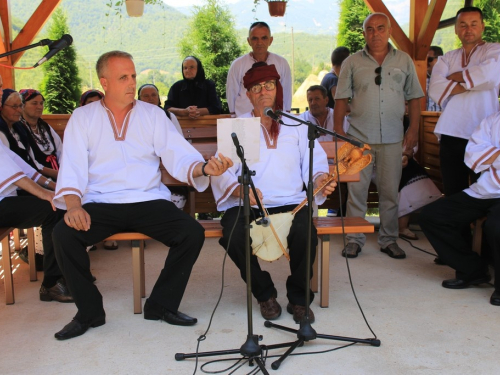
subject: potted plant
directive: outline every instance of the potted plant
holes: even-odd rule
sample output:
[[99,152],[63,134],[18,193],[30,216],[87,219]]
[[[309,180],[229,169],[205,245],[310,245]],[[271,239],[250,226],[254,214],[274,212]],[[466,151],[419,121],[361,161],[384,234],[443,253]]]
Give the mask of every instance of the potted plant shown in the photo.
[[[286,8],[286,4],[288,0],[265,0],[268,4],[269,12],[272,17],[280,17],[284,16]],[[260,0],[254,0],[254,7],[251,11],[256,12],[256,8],[257,6],[260,2]]]
[[120,0],[116,1],[112,0],[108,0],[106,4],[109,8],[113,10],[116,14],[121,16],[121,8],[125,3],[126,7],[127,13],[130,17],[139,17],[143,15],[144,9],[144,4],[153,5],[159,5],[164,6],[163,0]]
[[145,4],[144,0],[125,0],[125,2],[127,13],[130,17],[139,17],[143,15],[144,9],[144,4]]
[[283,17],[285,13],[287,0],[265,0],[268,4],[269,12],[272,17]]

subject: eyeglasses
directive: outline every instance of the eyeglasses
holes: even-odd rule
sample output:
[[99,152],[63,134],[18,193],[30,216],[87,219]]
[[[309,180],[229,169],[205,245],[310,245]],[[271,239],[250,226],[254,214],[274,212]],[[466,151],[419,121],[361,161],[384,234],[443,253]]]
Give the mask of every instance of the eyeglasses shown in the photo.
[[374,70],[377,75],[375,78],[375,84],[379,86],[381,85],[382,79],[381,73],[382,69],[382,67],[380,66]]
[[437,57],[428,56],[427,59],[427,63],[431,63],[434,59],[437,59]]
[[11,107],[11,108],[15,110],[22,109],[23,109],[24,105],[20,104],[22,105],[12,105],[4,104],[3,106]]
[[276,82],[274,81],[267,81],[263,84],[257,84],[251,87],[250,90],[252,93],[257,94],[261,92],[263,86],[267,91],[271,91],[274,90],[276,86]]

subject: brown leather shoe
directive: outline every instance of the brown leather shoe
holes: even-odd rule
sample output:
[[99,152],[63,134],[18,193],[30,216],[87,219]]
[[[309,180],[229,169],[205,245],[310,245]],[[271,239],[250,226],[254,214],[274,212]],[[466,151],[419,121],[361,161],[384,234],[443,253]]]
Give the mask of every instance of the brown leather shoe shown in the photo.
[[277,302],[275,297],[273,296],[268,300],[264,302],[259,302],[261,314],[264,319],[269,320],[275,320],[281,315],[282,309],[278,302]]
[[73,298],[70,293],[67,287],[60,278],[54,286],[50,288],[46,288],[46,287],[42,285],[39,292],[41,302],[42,301],[50,301],[55,300],[55,301],[67,303],[74,302]]
[[[288,303],[287,308],[287,312],[291,314],[293,314],[293,318],[295,322],[296,323],[300,323],[300,322],[304,317],[306,313],[306,309],[305,306],[295,305]],[[309,307],[309,319],[310,323],[314,323],[315,321],[315,317],[313,312]]]

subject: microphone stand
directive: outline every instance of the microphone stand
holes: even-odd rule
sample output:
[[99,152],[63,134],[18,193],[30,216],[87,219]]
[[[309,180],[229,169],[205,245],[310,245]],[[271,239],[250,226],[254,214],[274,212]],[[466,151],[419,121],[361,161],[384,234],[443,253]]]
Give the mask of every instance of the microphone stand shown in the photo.
[[0,58],[2,58],[8,56],[27,50],[40,46],[43,46],[50,45],[53,41],[49,39],[42,39],[37,43],[33,44],[23,47],[0,54]]
[[[174,358],[178,361],[188,358],[235,354],[239,353],[244,357],[249,359],[249,364],[252,365],[254,360],[264,375],[269,375],[261,358],[263,349],[269,349],[269,346],[262,346],[257,343],[262,340],[262,336],[253,335],[252,306],[251,271],[250,224],[250,210],[249,187],[251,187],[255,197],[258,197],[251,176],[255,175],[255,171],[251,171],[246,163],[243,147],[239,143],[236,133],[232,133],[233,141],[242,164],[242,173],[238,180],[243,186],[244,198],[245,238],[246,277],[247,303],[247,340],[239,349],[235,349],[187,354],[183,353],[176,353]],[[261,205],[259,201],[258,203],[262,216],[262,225],[266,224]],[[275,347],[285,347],[290,345],[290,343],[285,344],[280,344]]]
[[[275,324],[270,321],[265,321],[264,325],[269,328],[273,327],[285,331],[297,334],[297,340],[291,344],[289,348],[279,359],[272,363],[271,367],[275,370],[279,368],[281,364],[296,348],[301,346],[306,342],[319,338],[357,343],[365,343],[376,347],[380,346],[380,340],[376,339],[365,339],[319,334],[312,328],[309,313],[310,298],[311,258],[312,221],[313,185],[313,152],[315,140],[320,136],[320,132],[326,134],[330,134],[337,138],[344,140],[358,147],[363,147],[363,143],[338,134],[336,132],[327,130],[309,122],[295,117],[281,111],[275,111],[276,114],[292,119],[308,126],[309,152],[309,172],[307,192],[308,210],[308,240],[306,250],[306,286],[305,284],[306,298],[305,315],[298,330]],[[281,120],[278,121],[283,124]]]

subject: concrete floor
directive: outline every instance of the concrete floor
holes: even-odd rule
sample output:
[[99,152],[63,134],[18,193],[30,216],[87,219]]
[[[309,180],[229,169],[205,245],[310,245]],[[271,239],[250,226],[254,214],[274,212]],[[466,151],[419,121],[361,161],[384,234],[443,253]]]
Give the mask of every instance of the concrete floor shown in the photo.
[[[277,371],[271,369],[272,358],[267,359],[266,368],[271,373],[293,375],[312,374],[499,374],[500,307],[491,306],[488,301],[493,289],[490,284],[463,290],[448,290],[441,287],[441,281],[455,275],[448,267],[434,265],[432,256],[414,249],[405,241],[398,241],[407,254],[407,260],[395,260],[380,252],[374,234],[368,236],[368,241],[359,257],[349,262],[354,288],[368,322],[382,343],[380,347],[359,344],[339,350],[334,350],[346,343],[321,339],[308,342],[294,353],[330,351],[322,354],[293,356],[287,359]],[[14,276],[16,303],[7,307],[4,303],[4,288],[0,284],[0,374],[194,374],[196,360],[175,361],[174,356],[176,352],[188,353],[196,351],[197,339],[207,328],[220,291],[224,252],[215,239],[208,239],[193,272],[180,311],[199,318],[198,324],[192,327],[179,327],[153,321],[145,321],[142,315],[133,315],[132,301],[131,251],[128,243],[122,242],[118,251],[106,251],[101,248],[91,253],[92,269],[104,298],[108,321],[104,326],[90,330],[83,336],[64,342],[55,341],[53,334],[69,322],[76,312],[75,305],[41,302],[38,298],[39,282],[29,282],[27,265],[21,264]],[[322,334],[366,338],[373,337],[365,323],[351,291],[345,259],[340,256],[341,237],[337,236],[332,242],[330,293],[330,308],[320,308],[316,299],[311,306],[316,316],[315,330]],[[246,303],[246,288],[232,262],[228,259],[225,268],[223,297],[206,338],[200,345],[200,351],[207,351],[238,348],[245,342],[247,332]],[[167,249],[157,242],[148,241],[146,252],[146,286],[149,293],[163,263]],[[262,344],[269,345],[295,340],[294,334],[264,327],[258,306],[254,301],[253,308],[254,333],[263,336]],[[279,293],[278,300],[285,309],[287,301],[284,285],[288,272],[287,262],[282,258],[274,263],[265,263],[262,267],[271,271]],[[275,323],[296,328],[291,316],[285,311]],[[207,367],[211,371],[222,370],[234,362],[221,362]],[[425,238],[413,243],[427,251],[433,251]],[[200,358],[199,365],[211,360],[239,357],[232,356]],[[245,365],[234,374],[246,374],[254,369]],[[284,349],[270,351],[269,355],[282,354]],[[203,374],[198,365],[197,374]]]

